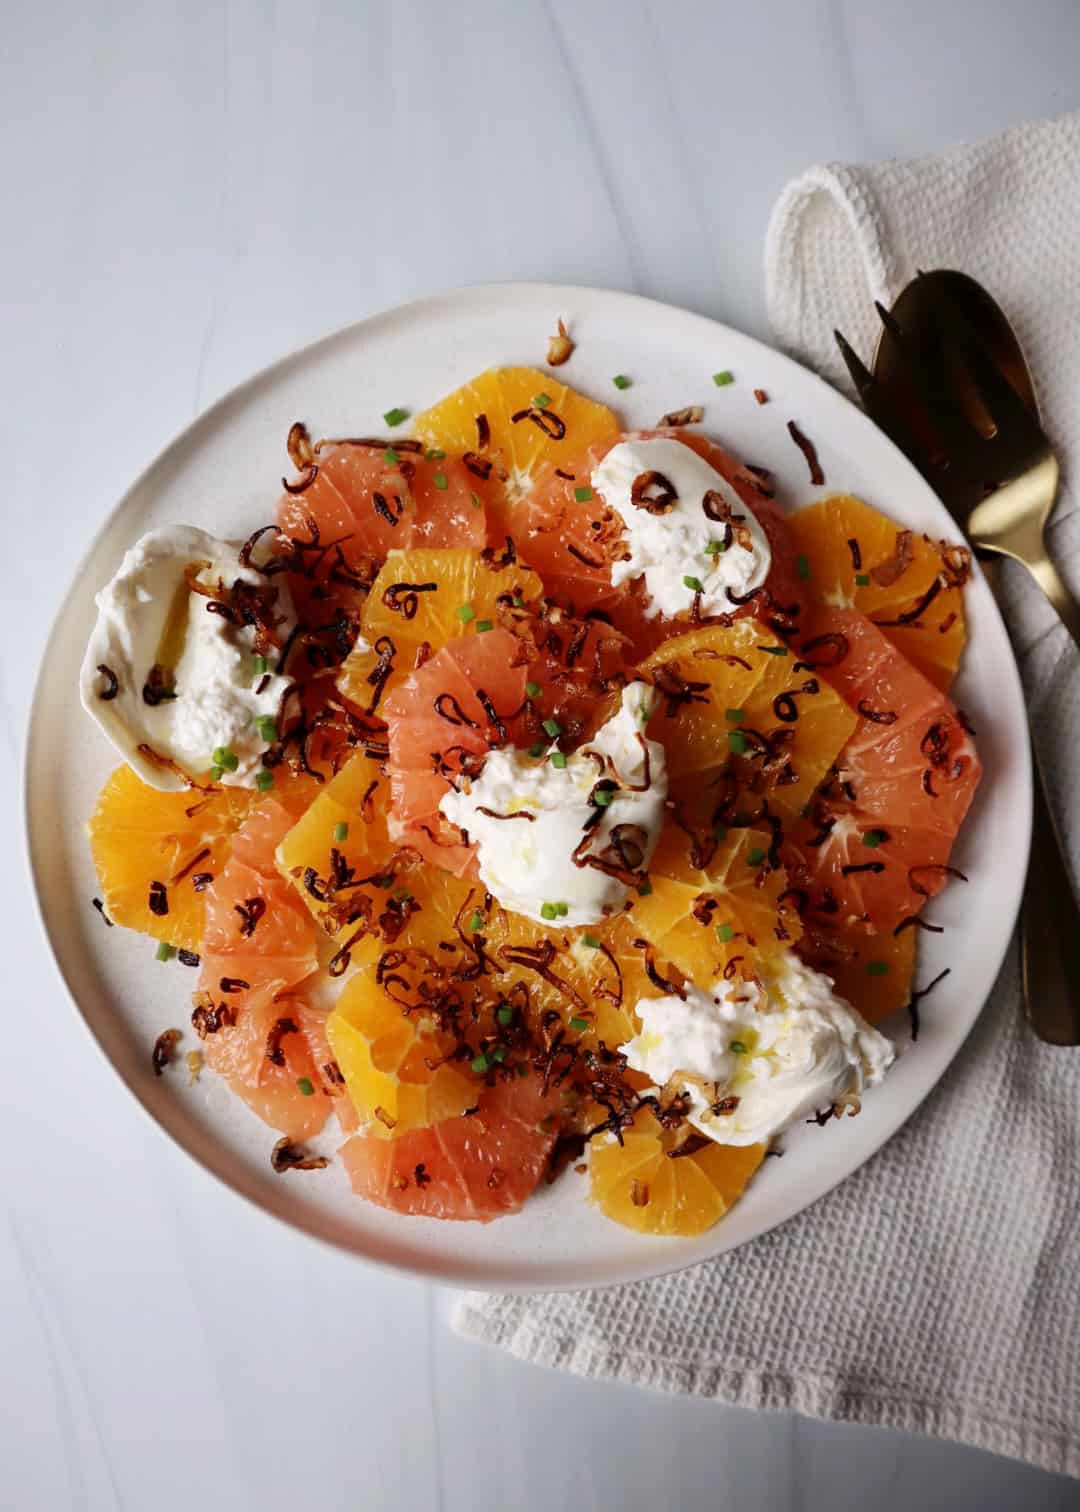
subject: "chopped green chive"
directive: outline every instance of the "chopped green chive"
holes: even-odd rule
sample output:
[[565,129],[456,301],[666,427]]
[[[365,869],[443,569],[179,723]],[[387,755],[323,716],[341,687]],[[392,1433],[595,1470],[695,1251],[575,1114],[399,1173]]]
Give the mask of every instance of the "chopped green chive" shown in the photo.
[[512,1006],[506,1003],[501,1003],[497,1010],[496,1015],[498,1023],[503,1026],[508,1026],[513,1022],[514,1016],[514,1010]]
[[575,1016],[569,1020],[569,1027],[573,1030],[580,1032],[587,1031],[590,1027],[589,1020]]
[[490,1068],[491,1063],[487,1055],[481,1053],[474,1057],[471,1062],[471,1068],[475,1074],[485,1074]]
[[716,926],[716,934],[719,941],[723,943],[727,943],[733,939],[735,933],[733,924],[727,922]]
[[383,451],[383,459],[389,464],[393,466],[397,464],[400,459],[399,454],[394,448],[390,447]]
[[562,728],[558,720],[552,717],[543,721],[542,727],[547,734],[554,739],[559,737],[562,733]]
[[446,474],[438,471],[433,477],[433,482],[436,489],[442,491],[448,490],[448,480]]
[[344,821],[339,821],[334,825],[333,837],[336,843],[342,843],[347,840],[349,832],[349,824]]
[[593,497],[593,493],[590,486],[575,487],[574,492],[576,501],[582,503],[591,501]]
[[729,723],[737,725],[743,723],[745,716],[745,711],[741,708],[729,708],[725,710],[725,718]]
[[550,760],[553,767],[561,770],[566,768],[567,764],[567,758],[565,754],[559,751],[556,751],[551,754]]
[[703,585],[698,577],[690,575],[684,575],[683,580],[684,586],[696,593],[700,593],[704,591]]
[[409,416],[409,410],[399,407],[394,407],[384,413],[383,417],[384,423],[391,427],[395,427],[403,423]]
[[625,390],[631,386],[632,380],[624,374],[618,374],[613,377],[613,383],[616,388],[620,390]]
[[493,1062],[502,1063],[505,1059],[507,1052],[506,1046],[499,1045],[490,1052],[490,1057]]
[[489,632],[494,628],[493,621],[489,619],[484,619],[475,621],[475,629],[477,633],[485,633]]
[[615,795],[613,791],[609,789],[599,789],[593,793],[592,798],[593,803],[599,807],[606,807],[610,805]]
[[311,1079],[305,1076],[297,1079],[296,1084],[298,1089],[303,1096],[308,1097],[313,1096],[315,1089]]
[[564,902],[558,902],[555,906],[559,917],[564,917],[568,916],[569,910],[569,905]]
[[211,781],[216,782],[220,780],[225,769],[219,764],[215,764],[211,766],[209,773]]
[[766,858],[766,851],[759,847],[754,847],[747,852],[746,860],[748,865],[755,866],[760,864]]
[[214,747],[211,758],[213,764],[220,767],[224,768],[227,752],[227,748],[223,746]]
[[728,833],[728,828],[720,824],[715,824],[712,829],[713,836],[717,843],[724,841],[727,837]]
[[520,1061],[517,1066],[519,1077],[524,1078],[528,1075],[528,1067],[526,1061]]
[[391,898],[400,900],[410,898],[411,895],[407,888],[402,886],[394,887],[390,895]]
[[717,540],[710,540],[705,548],[708,555],[715,556],[723,553],[726,549],[726,545],[723,541]]
[[472,506],[475,510],[480,510],[483,505],[479,496],[476,492],[470,492],[470,498]]
[[466,603],[458,606],[456,610],[457,618],[464,623],[470,623],[475,617],[475,611],[471,604]]
[[581,938],[581,943],[585,946],[591,949],[599,949],[601,945],[601,941],[592,934],[586,933]]
[[171,945],[165,942],[161,942],[157,947],[155,955],[157,960],[162,962],[170,960],[175,954],[175,948]]
[[275,744],[278,740],[278,734],[277,723],[273,716],[263,715],[256,718],[256,728],[261,739],[268,744]]
[[269,662],[267,657],[263,655],[257,655],[254,659],[254,667],[256,675],[260,676],[266,674],[269,670]]
[[734,374],[729,370],[723,370],[712,374],[712,380],[717,387],[727,386],[734,382]]
[[858,573],[855,577],[855,582],[857,586],[866,587],[870,585],[871,579],[868,574]]
[[786,656],[788,653],[788,647],[779,645],[769,645],[759,644],[756,648],[766,653],[775,656]]
[[467,926],[470,932],[478,932],[484,927],[484,919],[482,914],[478,911],[474,911],[469,920]]
[[535,396],[533,402],[534,406],[541,409],[548,407],[552,401],[550,396],[542,392]]
[[524,609],[526,606],[524,598],[519,594],[515,594],[512,600],[513,607],[520,609]]
[[741,1040],[732,1040],[729,1047],[733,1054],[742,1055],[747,1054],[747,1047]]
[[735,755],[744,755],[748,748],[748,742],[744,733],[738,729],[734,729],[728,732],[728,747],[730,752]]
[[274,784],[274,777],[273,772],[267,769],[262,769],[256,775],[255,782],[256,788],[260,791],[265,792],[271,789]]
[[866,966],[866,971],[869,976],[879,977],[889,974],[889,962],[881,960],[870,960]]
[[540,684],[534,681],[527,681],[525,689],[526,695],[530,700],[538,698],[541,694],[542,688]]
[[430,462],[444,459],[446,454],[443,450],[436,448],[429,448],[425,454],[425,460]]
[[872,829],[865,832],[862,836],[862,843],[871,848],[875,848],[882,844],[888,837],[887,832],[879,829]]
[[808,557],[804,554],[799,554],[796,560],[796,571],[799,578],[805,580],[810,578],[810,567]]
[[551,902],[544,902],[541,906],[541,913],[542,919],[549,921],[554,920],[557,916],[557,909],[555,904]]
[[646,879],[637,888],[638,895],[643,897],[649,895],[654,891],[650,880]]
[[538,742],[531,745],[528,749],[528,755],[534,759],[543,756],[547,748],[545,743]]

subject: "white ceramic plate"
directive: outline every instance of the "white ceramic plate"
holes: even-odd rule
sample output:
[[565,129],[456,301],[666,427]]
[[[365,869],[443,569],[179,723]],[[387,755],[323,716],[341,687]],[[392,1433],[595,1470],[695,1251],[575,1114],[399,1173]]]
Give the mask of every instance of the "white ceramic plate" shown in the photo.
[[[827,491],[853,491],[917,530],[955,536],[943,507],[908,462],[861,413],[819,378],[750,338],[699,316],[622,293],[537,285],[505,285],[458,291],[419,302],[368,320],[289,357],[227,396],[179,437],[138,481],[104,524],[58,616],[41,669],[27,746],[27,815],[30,856],[44,923],[63,978],[93,1036],[135,1097],[172,1138],[235,1191],[301,1230],[372,1260],[448,1282],[509,1290],[604,1286],[686,1266],[752,1239],[806,1207],[863,1163],[917,1108],[963,1043],[994,981],[1017,912],[1030,834],[1030,774],[1024,705],[1007,637],[986,584],[977,572],[968,590],[971,637],[956,695],[976,727],[986,774],[954,856],[971,883],[949,888],[934,909],[946,935],[921,938],[920,983],[948,964],[952,973],[924,1005],[922,1033],[854,1121],[797,1129],[785,1138],[785,1159],[767,1162],[736,1209],[711,1232],[690,1240],[639,1237],[609,1222],[585,1202],[585,1180],[571,1172],[531,1201],[521,1214],[488,1226],[395,1217],[350,1196],[339,1164],[321,1173],[273,1175],[267,1158],[275,1137],[208,1072],[190,1089],[183,1074],[152,1076],[149,1050],[161,1028],[183,1024],[195,973],[155,962],[152,942],[122,929],[105,930],[89,901],[97,890],[83,827],[115,756],[88,721],[73,721],[79,663],[94,616],[93,597],[135,537],[168,521],[184,521],[239,539],[273,516],[289,423],[303,417],[317,434],[379,434],[383,411],[400,404],[415,413],[478,371],[493,364],[541,363],[558,315],[567,319],[579,346],[562,378],[617,407],[629,425],[644,425],[685,404],[705,404],[704,427],[739,455],[775,471],[780,502],[793,507]],[[808,486],[806,464],[785,431],[793,417],[816,443],[827,480],[826,491]],[[610,380],[619,371],[633,376],[633,387],[619,394]],[[717,389],[710,374],[730,367],[735,384]],[[754,387],[768,391],[770,404],[754,403]]]

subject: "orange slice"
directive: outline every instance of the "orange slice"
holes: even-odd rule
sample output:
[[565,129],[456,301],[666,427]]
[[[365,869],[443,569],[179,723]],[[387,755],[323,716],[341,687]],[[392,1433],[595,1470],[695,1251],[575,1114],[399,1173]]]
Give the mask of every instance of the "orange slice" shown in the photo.
[[630,917],[635,929],[659,946],[664,956],[700,986],[726,973],[752,975],[757,957],[796,941],[802,931],[797,911],[783,899],[787,888],[786,871],[770,862],[771,835],[750,829],[732,829],[719,839],[711,856],[690,858],[694,842],[670,823],[663,833],[650,866],[650,892],[634,899]]
[[765,1156],[765,1144],[742,1147],[709,1144],[691,1154],[671,1159],[672,1136],[664,1132],[650,1111],[644,1109],[636,1116],[633,1128],[625,1132],[623,1143],[593,1144],[590,1155],[590,1195],[607,1217],[641,1233],[686,1236],[701,1234],[715,1224],[737,1200]]
[[87,828],[106,915],[116,923],[141,931],[180,949],[199,952],[205,908],[202,892],[208,876],[216,876],[226,864],[230,838],[249,812],[256,794],[247,789],[217,788],[207,795],[199,791],[161,792],[146,785],[124,764],[105,783]]
[[677,779],[690,778],[684,789],[701,797],[712,782],[719,801],[726,780],[768,802],[774,815],[795,816],[803,809],[856,726],[856,716],[826,681],[803,668],[796,671],[796,655],[765,626],[747,618],[728,627],[710,626],[666,641],[642,665],[660,692],[648,733],[665,745],[669,774],[678,797]]
[[916,952],[916,929],[907,927],[898,936],[891,933],[869,934],[859,929],[830,929],[814,925],[808,926],[799,946],[799,954],[810,964],[833,979],[838,994],[855,1007],[869,1023],[878,1023],[903,1009],[910,1000]]
[[[965,570],[956,568],[964,559],[956,547],[901,528],[894,521],[851,495],[838,495],[799,511],[788,519],[789,528],[805,560],[806,586],[824,606],[856,609],[878,624],[897,648],[940,689],[948,689],[966,641],[962,585]],[[914,611],[932,594],[921,613]],[[912,614],[911,623],[900,621]]]
[[536,604],[543,599],[544,585],[535,573],[516,563],[503,566],[501,556],[486,557],[476,550],[424,550],[392,551],[373,584],[364,607],[361,629],[368,646],[353,650],[338,675],[339,691],[358,704],[367,705],[372,693],[371,677],[379,661],[378,646],[386,636],[394,647],[393,665],[383,686],[385,694],[405,680],[414,666],[421,645],[437,651],[452,637],[475,632],[476,625],[499,624],[499,600]]
[[466,383],[415,419],[414,434],[429,446],[459,453],[476,452],[493,462],[504,483],[507,498],[512,506],[527,493],[535,476],[547,462],[557,465],[595,443],[615,438],[619,426],[612,411],[561,383],[552,374],[527,367],[492,368]]

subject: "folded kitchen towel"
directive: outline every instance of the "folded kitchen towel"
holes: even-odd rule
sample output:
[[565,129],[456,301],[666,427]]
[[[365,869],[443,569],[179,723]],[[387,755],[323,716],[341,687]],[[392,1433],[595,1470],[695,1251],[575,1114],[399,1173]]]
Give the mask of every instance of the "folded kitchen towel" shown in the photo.
[[[1035,1040],[1021,1019],[1015,949],[972,1036],[926,1104],[880,1153],[817,1205],[749,1245],[684,1273],[603,1291],[532,1296],[469,1295],[458,1306],[456,1328],[532,1361],[661,1389],[844,1421],[893,1426],[958,1440],[1080,1477],[1080,1050],[1052,1049]],[[1060,565],[1076,586],[1080,541],[1068,474],[1080,452],[1080,259],[1080,116],[1018,128],[990,142],[915,162],[813,168],[784,190],[771,221],[766,258],[769,304],[778,342],[839,383],[845,379],[831,340],[837,325],[866,353],[875,337],[871,298],[891,299],[918,267],[960,267],[985,282],[1017,323],[1039,384],[1047,425],[1064,461],[1066,482],[1053,529]],[[1052,772],[1057,811],[1080,869],[1080,671],[1076,652],[1037,596],[1013,573],[1008,611],[1042,754]]]

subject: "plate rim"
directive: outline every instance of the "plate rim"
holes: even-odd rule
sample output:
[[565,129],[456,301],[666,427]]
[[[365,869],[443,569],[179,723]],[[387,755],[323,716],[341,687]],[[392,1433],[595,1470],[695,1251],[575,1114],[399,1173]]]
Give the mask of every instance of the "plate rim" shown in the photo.
[[[383,324],[420,317],[466,299],[522,296],[589,301],[599,297],[690,319],[767,351],[770,359],[797,373],[797,382],[828,392],[828,403],[843,402],[860,428],[866,427],[893,455],[893,462],[917,488],[945,507],[913,464],[846,394],[779,347],[701,312],[632,292],[595,285],[509,280],[455,286],[382,309],[296,346],[238,382],[178,430],[147,463],[102,518],[80,556],[55,607],[37,667],[23,730],[23,756],[20,788],[23,854],[31,884],[33,909],[70,1009],[95,1047],[152,1127],[174,1148],[254,1210],[333,1251],[380,1270],[462,1290],[488,1289],[519,1295],[594,1289],[664,1276],[716,1258],[763,1237],[814,1205],[873,1159],[921,1108],[964,1048],[989,1001],[989,992],[973,1013],[961,1038],[911,1105],[885,1119],[856,1165],[837,1174],[805,1201],[764,1223],[753,1235],[724,1244],[721,1225],[713,1229],[719,1240],[708,1254],[686,1257],[657,1255],[615,1277],[545,1283],[499,1275],[498,1262],[454,1274],[433,1261],[424,1264],[416,1248],[399,1257],[386,1256],[342,1242],[319,1229],[317,1221],[296,1205],[268,1203],[247,1189],[223,1167],[198,1153],[162,1116],[116,1062],[85,1010],[64,966],[44,907],[34,831],[36,753],[44,736],[40,728],[42,687],[67,608],[90,560],[120,512],[158,469],[164,468],[201,427],[212,428],[228,408],[293,365],[317,359],[319,351]],[[1033,774],[1029,741],[1023,741],[1018,754],[1023,865],[1014,869],[1013,895],[1004,914],[1010,927],[999,932],[990,992],[1008,954],[1020,912],[1032,834]],[[1026,710],[1026,700],[1014,651],[997,601],[987,587],[988,603],[1009,653],[1001,673],[1008,676],[1019,705]],[[977,578],[986,581],[976,560]]]

